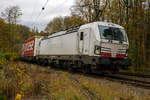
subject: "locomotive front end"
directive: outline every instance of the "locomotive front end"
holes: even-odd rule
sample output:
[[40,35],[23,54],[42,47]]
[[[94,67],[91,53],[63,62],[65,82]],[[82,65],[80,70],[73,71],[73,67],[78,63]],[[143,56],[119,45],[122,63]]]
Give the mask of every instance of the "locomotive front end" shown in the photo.
[[97,57],[99,54],[99,61],[98,61],[100,65],[105,65],[110,67],[107,68],[113,69],[109,66],[115,66],[115,69],[127,69],[131,64],[131,63],[128,57],[128,50],[129,44],[127,35],[123,27],[120,26],[115,24],[106,23],[104,24],[99,24],[98,27],[99,41],[100,44],[99,45],[95,45],[95,49],[94,52]]

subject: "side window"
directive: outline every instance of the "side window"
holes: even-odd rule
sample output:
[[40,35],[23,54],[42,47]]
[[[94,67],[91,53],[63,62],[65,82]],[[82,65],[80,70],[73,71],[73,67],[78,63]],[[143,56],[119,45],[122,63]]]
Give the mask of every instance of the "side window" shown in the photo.
[[80,40],[83,40],[84,36],[83,38],[84,34],[82,31],[80,34]]

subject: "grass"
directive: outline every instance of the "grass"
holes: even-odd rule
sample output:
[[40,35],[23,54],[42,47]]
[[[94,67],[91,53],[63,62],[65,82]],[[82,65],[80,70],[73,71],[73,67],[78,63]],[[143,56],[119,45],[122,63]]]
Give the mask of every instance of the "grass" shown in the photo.
[[80,78],[80,80],[83,86],[89,89],[89,91],[92,91],[96,98],[101,98],[101,100],[120,100],[120,98],[124,98],[126,100],[149,100],[150,98],[150,97],[146,96],[146,94],[142,96],[138,96],[136,93],[129,89],[126,88],[124,89],[119,88],[121,87],[121,84],[117,83],[108,84],[104,84],[96,82],[97,81],[88,80],[83,77],[84,78]]
[[104,82],[99,80],[87,77],[83,75],[78,75],[64,71],[51,69],[50,67],[41,67],[37,65],[28,64],[21,62],[11,62],[4,65],[3,66],[1,70],[0,68],[0,100],[7,100],[12,99],[19,100],[24,99],[24,100],[32,98],[38,98],[35,100],[150,100],[150,97],[147,92],[140,95],[133,91],[129,88],[122,88],[121,89],[122,85],[118,83],[113,83],[108,81]]

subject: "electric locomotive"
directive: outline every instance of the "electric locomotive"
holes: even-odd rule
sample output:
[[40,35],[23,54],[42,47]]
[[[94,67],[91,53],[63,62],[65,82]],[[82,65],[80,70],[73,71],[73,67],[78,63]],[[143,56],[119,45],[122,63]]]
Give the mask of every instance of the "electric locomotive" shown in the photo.
[[129,43],[127,35],[124,28],[121,26],[113,23],[105,22],[93,22],[87,24],[81,25],[77,27],[62,31],[54,33],[48,36],[40,37],[35,37],[25,42],[22,47],[23,47],[22,52],[22,58],[23,58],[30,61],[35,61],[42,64],[47,64],[58,65],[58,67],[62,67],[70,69],[80,69],[84,71],[84,72],[99,71],[99,72],[104,71],[117,71],[120,69],[127,69],[131,64],[131,63],[128,57],[128,53]]

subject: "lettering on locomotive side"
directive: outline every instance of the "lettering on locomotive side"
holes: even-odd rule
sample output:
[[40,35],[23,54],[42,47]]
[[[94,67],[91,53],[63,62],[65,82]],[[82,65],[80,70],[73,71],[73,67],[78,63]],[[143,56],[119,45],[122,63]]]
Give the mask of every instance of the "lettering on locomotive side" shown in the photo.
[[24,56],[33,56],[34,55],[34,51],[35,39],[34,38],[29,40],[24,44]]
[[28,42],[24,45],[25,47],[24,46],[24,51],[32,51],[34,48],[34,40],[33,40],[29,42]]

